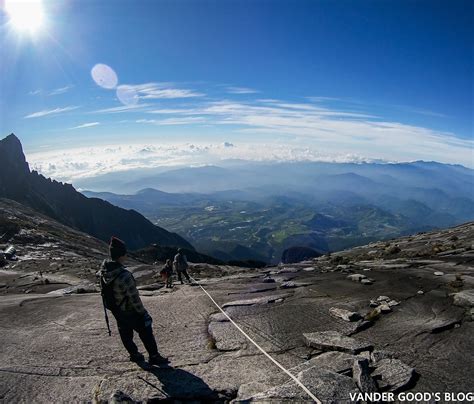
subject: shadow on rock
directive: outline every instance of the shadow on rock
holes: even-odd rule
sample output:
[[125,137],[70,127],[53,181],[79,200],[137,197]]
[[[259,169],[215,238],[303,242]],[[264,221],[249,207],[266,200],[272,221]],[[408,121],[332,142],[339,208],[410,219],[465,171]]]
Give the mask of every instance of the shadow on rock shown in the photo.
[[151,397],[148,401],[149,403],[160,402],[176,402],[174,400],[200,402],[223,402],[230,398],[213,390],[200,378],[184,370],[175,368],[168,365],[165,366],[155,367],[143,364],[144,365],[138,365],[156,378],[147,377],[146,379],[140,376],[138,377],[151,387],[156,389],[156,395]]

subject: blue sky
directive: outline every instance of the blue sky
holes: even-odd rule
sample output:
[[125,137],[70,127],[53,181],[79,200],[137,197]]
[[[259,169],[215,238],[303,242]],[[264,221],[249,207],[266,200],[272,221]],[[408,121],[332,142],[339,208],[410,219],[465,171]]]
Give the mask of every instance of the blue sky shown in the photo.
[[[387,161],[434,160],[473,166],[473,4],[469,1],[261,1],[67,1],[43,0],[45,24],[34,33],[21,32],[13,27],[5,10],[1,13],[0,74],[0,127],[2,136],[14,132],[21,138],[27,151],[34,153],[71,150],[105,144],[126,145],[141,143],[158,147],[164,144],[182,144],[186,154],[191,147],[222,149],[221,157],[310,158],[382,159]],[[100,64],[110,67],[117,77],[105,76],[107,89],[95,82],[91,73],[95,65],[102,81]],[[281,155],[281,149],[295,151],[290,157]],[[71,152],[69,159],[80,159],[80,153]]]

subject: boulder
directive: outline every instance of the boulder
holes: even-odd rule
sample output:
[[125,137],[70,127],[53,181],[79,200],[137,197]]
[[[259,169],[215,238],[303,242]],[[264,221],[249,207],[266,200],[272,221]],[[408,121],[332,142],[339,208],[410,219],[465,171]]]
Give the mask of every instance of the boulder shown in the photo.
[[474,289],[468,289],[470,290],[466,290],[456,293],[453,294],[453,304],[457,305],[458,306],[470,308],[468,307],[474,307]]
[[444,272],[440,271],[435,271],[434,274],[436,276],[443,276],[444,274]]
[[373,284],[374,281],[373,280],[368,278],[365,278],[361,280],[360,283],[362,284],[369,285]]
[[296,288],[298,286],[295,282],[291,281],[289,281],[282,283],[280,286],[281,289],[285,289]]
[[396,393],[408,388],[414,379],[415,369],[407,365],[403,362],[397,359],[388,359],[382,359],[377,362],[377,366],[372,375],[376,380],[380,379],[382,383],[381,384],[390,391],[392,391]]
[[378,387],[370,375],[369,363],[368,359],[358,359],[354,360],[352,370],[353,375],[353,379],[359,388],[362,393],[373,393],[378,391]]
[[237,306],[247,306],[254,305],[271,303],[276,301],[280,299],[283,299],[289,296],[288,294],[279,294],[275,295],[271,295],[249,299],[240,300],[228,302],[222,305],[223,308]]
[[361,282],[362,280],[368,278],[365,275],[361,274],[352,274],[347,276],[347,279],[351,279],[349,280],[356,282]]
[[388,313],[392,311],[390,306],[387,304],[383,304],[379,306],[379,308],[382,314],[383,313]]
[[327,351],[331,350],[347,352],[354,354],[367,350],[371,351],[373,347],[372,345],[358,340],[354,338],[345,336],[336,331],[322,331],[324,332],[305,333],[303,335],[306,345],[315,348]]
[[329,308],[329,313],[334,317],[343,319],[345,321],[351,322],[360,320],[362,317],[359,313],[339,308],[333,307]]

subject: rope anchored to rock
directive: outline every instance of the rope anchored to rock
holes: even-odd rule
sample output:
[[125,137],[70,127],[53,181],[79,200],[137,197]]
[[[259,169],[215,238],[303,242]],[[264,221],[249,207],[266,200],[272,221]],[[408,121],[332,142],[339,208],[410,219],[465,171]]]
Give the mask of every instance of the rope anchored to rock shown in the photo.
[[201,284],[191,277],[192,281],[201,288],[201,289],[209,298],[213,303],[219,310],[238,330],[260,351],[278,367],[292,379],[312,400],[318,404],[322,404],[320,400],[296,377],[288,370],[269,354],[256,342],[234,321],[214,299],[205,289]]

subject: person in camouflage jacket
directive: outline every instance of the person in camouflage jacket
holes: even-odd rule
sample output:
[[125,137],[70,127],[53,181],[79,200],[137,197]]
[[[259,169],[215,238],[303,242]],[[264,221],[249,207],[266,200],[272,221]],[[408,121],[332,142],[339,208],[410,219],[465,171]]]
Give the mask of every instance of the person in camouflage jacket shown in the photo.
[[163,357],[159,354],[152,328],[152,318],[144,307],[139,295],[133,275],[127,270],[123,264],[125,260],[127,252],[125,243],[116,237],[112,237],[109,248],[111,259],[104,261],[98,274],[100,276],[105,287],[111,288],[114,302],[114,307],[111,311],[115,318],[121,339],[124,346],[130,355],[130,360],[134,362],[143,362],[144,358],[133,341],[134,331],[137,332],[145,347],[149,355],[149,364],[159,364],[167,362],[167,359]]

